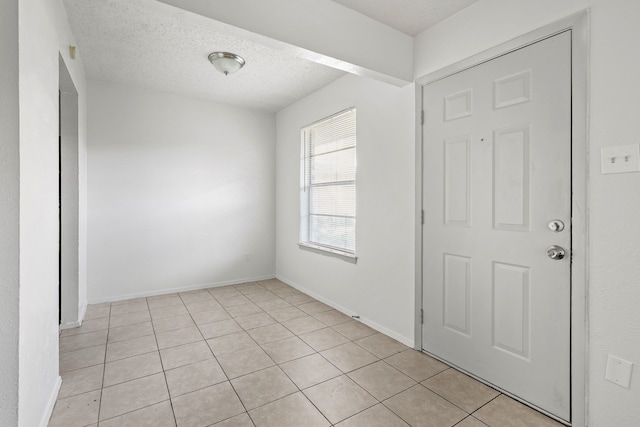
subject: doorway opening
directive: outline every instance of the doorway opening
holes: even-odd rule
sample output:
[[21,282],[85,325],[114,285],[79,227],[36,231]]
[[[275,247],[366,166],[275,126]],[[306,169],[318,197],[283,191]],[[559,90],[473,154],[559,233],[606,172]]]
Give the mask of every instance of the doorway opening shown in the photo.
[[79,173],[78,150],[78,93],[62,57],[59,56],[59,211],[59,321],[61,329],[80,326],[79,311]]

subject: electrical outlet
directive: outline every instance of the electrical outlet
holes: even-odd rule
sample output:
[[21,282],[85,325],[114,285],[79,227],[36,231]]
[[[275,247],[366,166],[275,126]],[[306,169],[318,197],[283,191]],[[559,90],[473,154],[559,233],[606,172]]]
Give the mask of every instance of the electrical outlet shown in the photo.
[[633,363],[609,354],[607,364],[605,379],[626,388],[630,387],[632,369]]
[[608,174],[634,172],[640,171],[640,145],[636,144],[624,146],[608,147],[602,148],[601,152],[602,158],[602,174]]

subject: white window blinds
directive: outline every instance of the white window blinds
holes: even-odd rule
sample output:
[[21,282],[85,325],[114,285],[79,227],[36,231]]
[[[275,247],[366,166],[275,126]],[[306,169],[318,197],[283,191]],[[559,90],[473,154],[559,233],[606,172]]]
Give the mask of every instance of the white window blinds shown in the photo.
[[355,255],[356,197],[356,109],[349,109],[302,129],[300,244],[351,256]]

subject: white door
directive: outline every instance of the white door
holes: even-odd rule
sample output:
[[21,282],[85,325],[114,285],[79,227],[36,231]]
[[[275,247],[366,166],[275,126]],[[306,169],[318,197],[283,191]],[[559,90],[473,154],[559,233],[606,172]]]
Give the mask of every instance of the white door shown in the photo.
[[[425,213],[423,232],[423,346],[424,350],[547,412],[568,421],[570,409],[571,123],[571,34],[565,32],[424,86],[423,97],[425,120],[423,131],[423,206]],[[560,248],[565,250],[565,258],[559,259]]]

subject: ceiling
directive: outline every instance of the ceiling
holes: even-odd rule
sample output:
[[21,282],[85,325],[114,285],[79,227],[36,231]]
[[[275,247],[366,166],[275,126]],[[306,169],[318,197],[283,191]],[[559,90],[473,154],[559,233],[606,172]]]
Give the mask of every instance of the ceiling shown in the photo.
[[476,2],[478,0],[332,0],[337,3],[356,11],[410,36],[415,36],[421,32]]
[[[341,77],[346,72],[294,55],[291,51],[247,40],[235,27],[153,0],[63,0],[88,78],[94,80],[111,81],[200,98],[226,104],[272,112],[276,112]],[[408,35],[412,36],[478,0],[318,0],[338,3]],[[213,50],[238,53],[247,60],[247,65],[234,75],[226,76],[216,71],[206,59]]]

